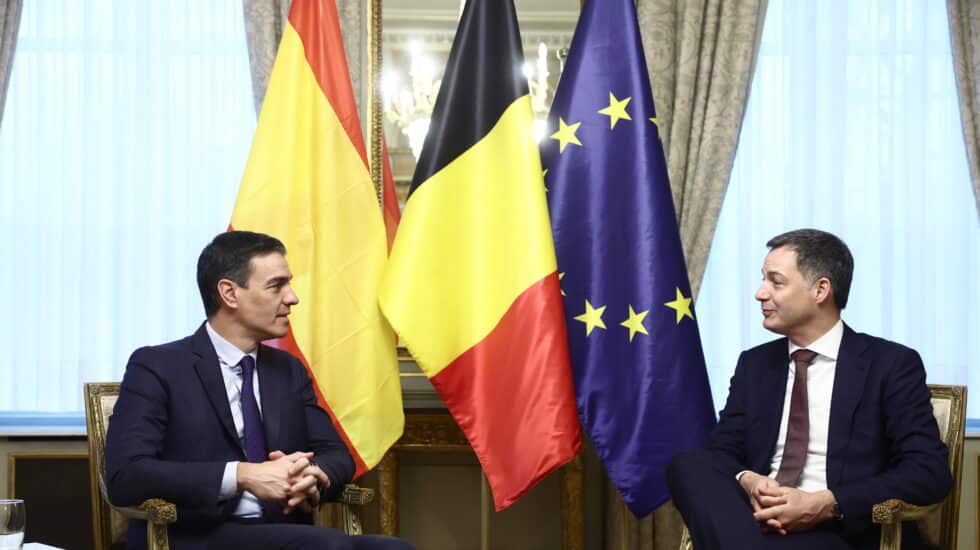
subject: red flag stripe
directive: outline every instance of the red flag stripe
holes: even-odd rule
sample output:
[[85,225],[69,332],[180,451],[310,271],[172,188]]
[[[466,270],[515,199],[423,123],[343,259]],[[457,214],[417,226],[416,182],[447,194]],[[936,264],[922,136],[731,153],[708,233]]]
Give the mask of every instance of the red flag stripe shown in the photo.
[[348,67],[341,33],[323,32],[321,26],[339,29],[339,20],[333,0],[319,1],[297,1],[292,5],[288,19],[302,41],[306,58],[324,95],[331,105],[355,148],[359,153],[366,167],[369,166],[352,88],[350,84]]
[[389,253],[390,253],[401,216],[400,208],[398,202],[386,139],[382,143],[383,149],[383,208],[388,248]]
[[[557,369],[567,369],[569,363],[566,330],[557,274],[553,273],[524,291],[514,302],[491,333],[483,340],[462,354],[431,380],[472,445],[495,492],[494,498],[498,512],[512,504],[541,479],[575,456],[582,445],[575,402],[567,397],[573,394],[571,378]],[[522,389],[533,390],[540,399],[525,398]]]

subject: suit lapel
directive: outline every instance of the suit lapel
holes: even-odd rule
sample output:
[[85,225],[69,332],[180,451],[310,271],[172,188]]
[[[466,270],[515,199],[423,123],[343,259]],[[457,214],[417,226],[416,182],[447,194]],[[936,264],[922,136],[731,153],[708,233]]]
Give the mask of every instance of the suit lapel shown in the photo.
[[788,375],[788,341],[784,338],[772,343],[766,353],[766,364],[770,372],[761,379],[763,400],[760,416],[765,436],[761,441],[765,441],[768,446],[761,455],[765,461],[761,466],[768,470],[777,442],[784,404],[786,396],[786,387]]
[[209,399],[227,435],[234,443],[237,448],[241,446],[233,419],[223,378],[221,374],[219,360],[203,323],[192,337],[193,353],[198,356],[194,366]]
[[828,435],[827,478],[828,486],[836,486],[840,479],[843,460],[853,427],[853,414],[864,393],[864,386],[870,362],[862,356],[869,344],[863,336],[856,333],[845,324],[844,331],[838,356],[833,387]]
[[272,359],[272,355],[265,346],[260,345],[258,352],[258,372],[261,404],[262,408],[263,426],[265,431],[268,451],[281,450],[282,446],[280,440],[281,408],[286,398],[287,383],[284,379],[285,369],[277,368]]

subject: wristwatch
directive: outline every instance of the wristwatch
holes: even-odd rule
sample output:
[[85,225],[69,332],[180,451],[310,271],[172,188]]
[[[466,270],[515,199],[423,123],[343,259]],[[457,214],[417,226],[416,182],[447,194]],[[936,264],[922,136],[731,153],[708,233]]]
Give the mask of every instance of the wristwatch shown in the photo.
[[833,519],[839,521],[843,520],[844,516],[839,506],[839,503],[835,501],[832,508]]

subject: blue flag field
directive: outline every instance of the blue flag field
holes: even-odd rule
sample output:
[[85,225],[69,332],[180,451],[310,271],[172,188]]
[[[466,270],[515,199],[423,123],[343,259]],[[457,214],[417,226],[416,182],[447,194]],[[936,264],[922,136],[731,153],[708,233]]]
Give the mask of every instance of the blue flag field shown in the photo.
[[542,145],[542,158],[564,303],[579,416],[608,474],[628,507],[638,518],[647,515],[669,498],[665,476],[666,463],[676,451],[704,446],[715,419],[707,375],[648,76],[632,0],[586,1],[549,117],[548,137]]

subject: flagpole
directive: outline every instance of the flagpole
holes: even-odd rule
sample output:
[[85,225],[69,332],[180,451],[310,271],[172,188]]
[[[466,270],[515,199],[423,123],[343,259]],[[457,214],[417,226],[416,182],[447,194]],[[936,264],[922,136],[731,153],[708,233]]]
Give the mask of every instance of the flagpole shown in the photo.
[[620,538],[620,546],[621,550],[627,550],[629,545],[628,527],[627,522],[628,520],[629,510],[622,499],[617,498],[619,510]]
[[489,485],[485,473],[481,471],[481,529],[480,550],[490,550],[490,519],[491,497],[489,489]]

